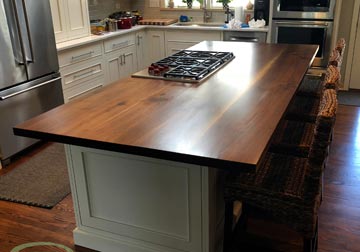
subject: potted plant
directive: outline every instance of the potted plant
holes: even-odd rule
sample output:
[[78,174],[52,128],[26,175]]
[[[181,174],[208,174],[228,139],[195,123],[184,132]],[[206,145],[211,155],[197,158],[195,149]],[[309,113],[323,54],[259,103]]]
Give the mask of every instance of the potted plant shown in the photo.
[[229,7],[229,5],[228,4],[233,0],[217,0],[218,3],[222,3],[224,9],[230,8]]
[[193,0],[182,0],[182,2],[187,4],[188,8],[191,9],[192,8],[192,4]]

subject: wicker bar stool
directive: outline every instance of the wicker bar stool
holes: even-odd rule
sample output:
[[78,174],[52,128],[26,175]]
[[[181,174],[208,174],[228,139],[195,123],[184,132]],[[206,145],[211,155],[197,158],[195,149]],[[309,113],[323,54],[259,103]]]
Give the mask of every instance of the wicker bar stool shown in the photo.
[[326,89],[333,89],[337,91],[339,88],[340,74],[340,70],[336,66],[330,65],[329,65],[326,72],[324,80],[324,85]]
[[[321,97],[322,92],[324,87],[324,81],[325,75],[323,74],[319,76],[309,75],[305,75],[303,80],[298,90],[297,95],[309,96],[316,97]],[[339,73],[340,71],[344,53],[346,45],[345,39],[341,38],[337,41],[337,43],[333,51],[331,52],[328,63],[328,66],[332,65],[336,67],[338,67]],[[339,82],[340,80],[340,75],[339,77]]]
[[336,47],[335,45],[335,49],[339,51],[340,55],[343,57],[346,46],[346,42],[344,38],[340,38],[337,42]]
[[342,63],[342,56],[339,51],[340,50],[334,49],[333,49],[330,55],[329,59],[328,66],[331,65],[332,65],[339,68],[339,71]]
[[[319,111],[320,97],[312,96],[300,95],[296,95],[293,100],[290,104],[285,117],[288,120],[293,120],[311,122],[315,122],[318,111]],[[322,83],[323,88],[328,89],[334,89],[337,91],[339,87],[339,83],[340,73],[338,68],[330,64],[327,68],[326,73],[324,79]]]
[[224,195],[225,197],[225,225],[224,252],[229,251],[232,240],[232,224],[233,219],[232,212],[233,203],[236,199],[242,201],[243,207],[242,213],[239,222],[245,223],[251,207],[261,211],[261,216],[269,216],[273,221],[285,224],[299,233],[303,235],[303,241],[304,251],[316,251],[317,247],[317,217],[320,204],[323,167],[328,153],[328,149],[330,133],[334,125],[337,105],[336,92],[333,90],[326,90],[322,99],[321,108],[318,114],[314,131],[314,136],[308,157],[306,158],[268,152],[265,157],[263,164],[253,173],[229,174],[226,179]]
[[322,92],[324,88],[323,83],[323,79],[324,81],[325,74],[323,74],[319,76],[311,75],[305,75],[304,78],[301,83],[297,92],[297,95],[306,96],[316,97],[321,97]]
[[[312,141],[314,136],[313,132],[315,128],[315,123],[305,121],[297,120],[287,120],[285,119],[280,122],[272,138],[272,143],[270,146],[269,151],[276,153],[280,153],[298,156],[301,157],[307,157],[309,152]],[[336,90],[330,89],[333,91],[328,91],[323,95],[333,95],[332,92],[336,97]]]

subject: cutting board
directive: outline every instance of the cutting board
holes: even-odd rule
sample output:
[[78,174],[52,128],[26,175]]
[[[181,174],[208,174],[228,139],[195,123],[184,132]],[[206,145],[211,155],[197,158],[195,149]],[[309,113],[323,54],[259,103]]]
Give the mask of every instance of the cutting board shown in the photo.
[[178,19],[142,19],[144,20],[139,20],[138,23],[140,25],[169,25],[178,22]]

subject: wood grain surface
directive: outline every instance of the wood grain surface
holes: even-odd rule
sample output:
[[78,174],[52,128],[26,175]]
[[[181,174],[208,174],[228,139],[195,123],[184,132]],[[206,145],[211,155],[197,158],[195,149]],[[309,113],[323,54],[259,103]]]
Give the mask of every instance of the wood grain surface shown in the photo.
[[215,42],[205,41],[191,48],[195,50],[230,51],[235,54],[236,58],[204,82],[199,84],[190,84],[171,81],[133,78],[123,79],[89,95],[54,109],[15,127],[14,132],[19,135],[59,142],[184,162],[227,169],[248,168],[252,169],[259,165],[262,156],[267,149],[269,141],[277,125],[284,114],[304,75],[311,64],[319,47],[312,45],[265,44],[232,42]]
[[[359,174],[360,162],[359,129],[360,125],[360,107],[339,105],[333,139],[324,177],[324,196],[319,215],[319,239],[318,252],[360,251],[360,178]],[[49,241],[65,245],[77,252],[90,252],[90,250],[82,249],[74,245],[72,230],[76,227],[73,206],[73,202],[70,195],[52,209],[39,208],[0,200],[0,251],[8,252],[16,246],[25,243],[39,241]],[[233,252],[244,251],[248,252],[259,251],[271,251],[302,252],[302,237],[283,225],[275,225],[270,222],[264,223],[250,219],[248,226],[249,233],[245,237],[243,233],[235,239]],[[0,176],[9,171],[16,168],[20,163],[25,162],[35,154],[31,152],[0,171]],[[44,250],[36,250],[36,252],[44,251],[49,252],[60,252],[55,247]],[[31,252],[27,250],[23,252]]]

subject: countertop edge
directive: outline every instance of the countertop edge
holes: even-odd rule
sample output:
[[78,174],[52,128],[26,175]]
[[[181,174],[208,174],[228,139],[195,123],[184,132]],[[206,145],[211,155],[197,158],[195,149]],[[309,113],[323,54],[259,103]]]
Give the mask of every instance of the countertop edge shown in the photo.
[[54,134],[28,130],[15,127],[14,126],[13,131],[15,135],[20,136],[44,140],[47,141],[79,146],[116,152],[129,154],[148,157],[172,161],[197,165],[204,166],[238,172],[240,167],[242,172],[253,172],[256,170],[256,166],[249,164],[240,164],[236,162],[192,155],[181,153],[177,153],[135,146],[122,145],[114,143],[98,141]]
[[162,26],[158,25],[137,25],[129,29],[122,29],[115,32],[109,32],[102,35],[91,35],[84,37],[67,41],[61,42],[56,44],[57,50],[59,52],[76,47],[96,42],[119,36],[138,31],[144,30],[149,28],[154,29],[162,29],[185,30],[202,30],[221,31],[256,32],[269,32],[269,27],[259,28],[251,28],[233,29],[220,27],[202,26],[177,26],[173,24],[171,25]]

